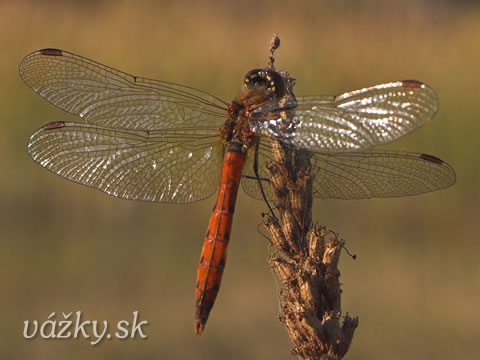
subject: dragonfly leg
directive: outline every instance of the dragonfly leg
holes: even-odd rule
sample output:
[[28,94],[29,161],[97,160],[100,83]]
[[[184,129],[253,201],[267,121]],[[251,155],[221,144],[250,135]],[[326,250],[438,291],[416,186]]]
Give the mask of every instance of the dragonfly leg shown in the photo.
[[254,173],[258,183],[263,198],[268,207],[270,212],[275,219],[275,215],[271,206],[270,205],[263,188],[262,182],[259,175],[258,168],[258,153],[259,143],[258,138],[257,138],[255,146],[254,158],[253,167]]

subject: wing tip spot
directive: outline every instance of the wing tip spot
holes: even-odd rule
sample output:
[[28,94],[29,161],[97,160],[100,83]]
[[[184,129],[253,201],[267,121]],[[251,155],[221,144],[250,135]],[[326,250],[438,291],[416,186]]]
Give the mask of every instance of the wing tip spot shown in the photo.
[[440,159],[432,155],[426,154],[421,154],[420,157],[421,159],[435,163],[439,164],[443,164],[444,162]]
[[63,54],[61,50],[52,48],[48,48],[40,50],[41,55],[52,56],[63,56]]
[[52,122],[45,125],[44,128],[46,130],[50,130],[59,128],[67,126],[65,124],[65,122],[61,121],[55,121],[57,122]]
[[421,88],[425,86],[426,85],[421,82],[416,80],[404,80],[402,81],[402,85],[403,87],[412,88]]

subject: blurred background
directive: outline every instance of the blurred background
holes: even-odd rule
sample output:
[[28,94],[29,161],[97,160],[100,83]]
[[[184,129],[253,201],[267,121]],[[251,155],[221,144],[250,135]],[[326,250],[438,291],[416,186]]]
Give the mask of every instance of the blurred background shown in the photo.
[[[314,220],[340,233],[351,252],[358,254],[356,262],[344,254],[340,263],[344,310],[361,319],[347,359],[475,359],[479,357],[480,279],[478,222],[480,209],[479,173],[480,113],[480,8],[472,1],[312,1],[212,1],[194,2],[172,1],[100,1],[0,2],[0,122],[1,175],[0,180],[0,270],[1,296],[0,359],[291,359],[289,339],[277,317],[279,288],[267,264],[269,244],[259,233],[264,204],[240,193],[222,288],[202,337],[194,336],[193,320],[195,279],[199,255],[214,198],[190,205],[168,205],[121,200],[65,180],[41,168],[28,157],[25,144],[32,133],[48,121],[79,120],[49,104],[29,89],[17,75],[20,60],[31,51],[51,46],[67,50],[133,74],[190,85],[229,101],[238,93],[246,71],[267,65],[268,43],[274,31],[282,38],[275,65],[297,77],[296,95],[333,94],[399,79],[419,79],[436,89],[440,100],[440,110],[434,121],[386,148],[431,153],[450,163],[457,170],[457,185],[447,190],[410,198],[354,201],[315,201]],[[48,340],[23,338],[24,320],[44,322],[51,313],[82,311],[85,320],[130,321],[135,310],[148,322],[147,339],[107,340],[93,347],[86,339]]]

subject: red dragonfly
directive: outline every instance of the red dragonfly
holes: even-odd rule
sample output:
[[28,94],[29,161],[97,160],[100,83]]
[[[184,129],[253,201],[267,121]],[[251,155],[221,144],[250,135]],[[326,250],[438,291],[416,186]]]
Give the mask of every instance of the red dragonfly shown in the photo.
[[[431,120],[438,108],[437,96],[429,86],[414,80],[392,82],[345,93],[337,96],[311,96],[294,98],[292,90],[295,81],[284,72],[277,72],[270,68],[251,70],[245,75],[242,92],[229,103],[207,93],[190,87],[130,75],[77,55],[59,49],[43,49],[27,55],[20,64],[20,77],[38,94],[59,108],[83,118],[81,122],[52,122],[43,126],[32,135],[28,143],[28,154],[43,167],[74,182],[94,187],[108,194],[126,199],[173,203],[189,203],[209,197],[219,188],[218,195],[205,238],[197,277],[195,327],[197,335],[202,332],[218,292],[226,258],[237,194],[240,183],[247,194],[255,198],[273,199],[273,190],[263,165],[272,158],[271,139],[277,140],[286,146],[311,152],[314,197],[320,198],[357,199],[413,195],[446,188],[455,183],[455,172],[449,165],[434,156],[418,153],[368,149],[375,145],[389,143]],[[282,114],[285,110],[294,111],[294,116],[287,121]]]

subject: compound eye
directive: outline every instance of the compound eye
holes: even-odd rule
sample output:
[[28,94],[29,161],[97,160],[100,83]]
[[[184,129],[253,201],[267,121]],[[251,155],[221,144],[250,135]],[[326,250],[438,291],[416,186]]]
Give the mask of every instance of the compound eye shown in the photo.
[[284,96],[286,92],[286,88],[284,80],[281,75],[273,70],[269,69],[253,69],[246,73],[244,80],[244,84],[249,88],[252,88],[256,86],[263,86],[267,89],[276,94],[277,98],[280,98]]

